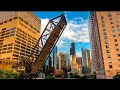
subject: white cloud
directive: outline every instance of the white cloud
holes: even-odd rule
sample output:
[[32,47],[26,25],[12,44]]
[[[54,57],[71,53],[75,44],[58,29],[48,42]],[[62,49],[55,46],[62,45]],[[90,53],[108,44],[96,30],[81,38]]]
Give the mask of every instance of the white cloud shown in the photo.
[[[68,44],[72,43],[71,42],[71,41],[78,42],[89,42],[89,37],[88,24],[88,20],[85,20],[81,17],[77,17],[72,20],[67,20],[67,25],[60,38],[58,42],[57,43],[58,48],[67,48],[65,47],[67,43]],[[42,24],[41,28],[41,31],[43,31],[49,20],[50,19],[44,18],[46,19],[41,19],[42,21],[41,26]],[[81,56],[81,52],[79,52],[78,51],[77,56]],[[67,13],[69,12],[64,12]]]
[[67,43],[72,43],[67,41],[66,40],[66,39],[70,41],[79,42],[89,42],[89,37],[88,24],[88,20],[85,20],[81,17],[76,17],[78,18],[74,18],[73,20],[68,21],[67,26],[64,31],[60,38],[60,39],[57,44],[58,47],[65,46],[60,44],[63,44],[61,42],[63,41]]
[[76,57],[82,57],[82,53],[81,52],[77,52],[76,55]]
[[42,33],[46,26],[49,20],[48,18],[44,18],[46,19],[41,19],[41,33]]

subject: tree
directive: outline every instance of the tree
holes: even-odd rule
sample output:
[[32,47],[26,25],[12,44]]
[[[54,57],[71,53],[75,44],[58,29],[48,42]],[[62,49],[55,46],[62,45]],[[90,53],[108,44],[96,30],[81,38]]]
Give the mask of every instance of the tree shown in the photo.
[[18,73],[12,72],[8,70],[0,70],[0,79],[18,79]]
[[120,79],[120,74],[118,74],[114,76],[113,79]]

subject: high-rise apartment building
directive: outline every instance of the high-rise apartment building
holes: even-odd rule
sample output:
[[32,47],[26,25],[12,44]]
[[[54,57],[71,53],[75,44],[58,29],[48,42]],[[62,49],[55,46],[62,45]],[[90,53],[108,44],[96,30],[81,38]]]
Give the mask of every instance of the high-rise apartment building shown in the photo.
[[[3,59],[8,60],[17,61],[20,56],[26,57],[30,55],[30,54],[37,42],[40,36],[41,21],[33,12],[29,11],[0,11],[0,58]],[[34,56],[35,58],[36,56],[36,52]],[[37,51],[38,50],[34,51],[37,52]]]
[[96,71],[97,77],[98,78],[111,78],[116,75],[116,74],[120,72],[120,11],[95,11],[90,13],[90,37],[92,53],[93,66],[95,71]]

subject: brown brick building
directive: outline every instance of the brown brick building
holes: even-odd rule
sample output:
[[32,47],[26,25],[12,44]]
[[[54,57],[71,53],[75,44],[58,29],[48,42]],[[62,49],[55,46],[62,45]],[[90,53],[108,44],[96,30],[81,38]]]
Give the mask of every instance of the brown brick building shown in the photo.
[[90,15],[90,39],[91,41],[92,53],[93,67],[96,72],[97,76],[97,78],[111,78],[117,74],[119,71],[120,73],[120,12],[118,11],[98,11],[94,12],[91,12]]

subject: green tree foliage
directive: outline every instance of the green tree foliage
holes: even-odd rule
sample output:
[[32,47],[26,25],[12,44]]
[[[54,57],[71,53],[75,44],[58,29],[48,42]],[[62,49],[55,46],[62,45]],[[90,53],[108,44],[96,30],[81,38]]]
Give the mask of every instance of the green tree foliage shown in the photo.
[[46,79],[54,79],[53,75],[51,74],[47,74],[45,78]]
[[0,79],[18,79],[18,74],[17,73],[6,70],[0,70]]
[[113,79],[120,79],[120,74],[118,74],[114,76]]

